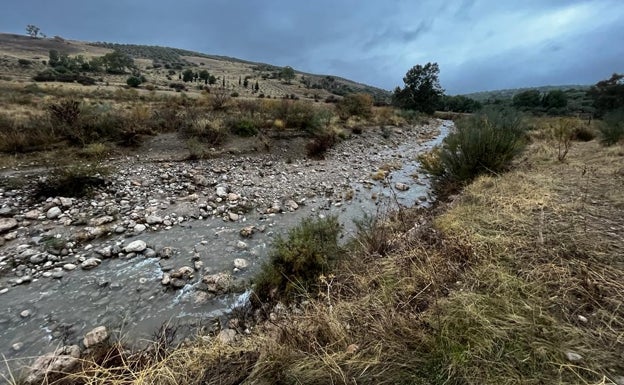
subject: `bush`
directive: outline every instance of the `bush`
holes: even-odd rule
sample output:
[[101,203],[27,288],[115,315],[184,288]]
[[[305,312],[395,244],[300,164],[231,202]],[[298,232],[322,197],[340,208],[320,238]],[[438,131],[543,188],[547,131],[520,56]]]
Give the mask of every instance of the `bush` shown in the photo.
[[255,280],[254,292],[258,300],[262,301],[283,299],[291,300],[298,294],[310,293],[318,282],[320,276],[327,273],[340,255],[341,251],[338,242],[340,227],[337,217],[330,217],[323,219],[305,219],[297,226],[288,232],[288,238],[278,237],[275,242],[269,257],[269,261],[265,263]]
[[107,174],[108,170],[98,165],[86,164],[78,164],[69,166],[56,168],[50,172],[48,178],[37,183],[33,192],[34,196],[39,198],[58,197],[56,196],[69,197],[80,197],[90,194],[94,188],[105,185],[105,179],[102,177]]
[[258,128],[256,123],[253,119],[244,117],[232,117],[227,120],[226,124],[232,134],[240,136],[247,137],[254,136],[258,134]]
[[468,182],[480,174],[501,172],[508,168],[513,158],[522,151],[526,143],[525,136],[525,127],[518,112],[514,110],[493,110],[489,109],[480,114],[465,118],[456,123],[457,129],[446,137],[441,148],[434,153],[429,155],[429,159],[425,156],[421,157],[421,164],[426,171],[433,175],[436,182],[450,183],[452,184]]
[[32,64],[32,61],[25,59],[18,59],[18,64],[22,66],[28,66]]
[[601,141],[604,145],[608,146],[613,145],[617,143],[624,138],[624,109],[618,109],[605,114],[603,120],[603,124],[599,128],[601,135]]
[[39,150],[43,147],[55,143],[58,139],[49,120],[41,117],[18,120],[12,117],[2,114],[0,117],[0,152],[9,153],[19,153]]
[[213,146],[221,146],[227,139],[227,134],[225,130],[215,126],[209,121],[205,119],[197,119],[191,124],[186,126],[184,129],[180,130],[180,134],[184,137],[188,138],[192,138],[203,143],[209,144]]
[[140,77],[134,76],[129,76],[126,82],[128,86],[135,88],[141,85],[142,83],[142,81]]
[[336,143],[337,139],[336,135],[332,130],[327,132],[319,133],[312,139],[307,143],[306,148],[307,155],[312,158],[323,158],[325,153]]
[[373,98],[369,94],[361,93],[347,94],[344,98],[337,103],[336,108],[337,112],[341,119],[346,120],[351,116],[359,116],[365,118],[369,118],[372,114]]
[[572,139],[576,141],[587,142],[593,140],[596,136],[596,132],[590,127],[586,125],[578,125],[574,130],[572,134]]

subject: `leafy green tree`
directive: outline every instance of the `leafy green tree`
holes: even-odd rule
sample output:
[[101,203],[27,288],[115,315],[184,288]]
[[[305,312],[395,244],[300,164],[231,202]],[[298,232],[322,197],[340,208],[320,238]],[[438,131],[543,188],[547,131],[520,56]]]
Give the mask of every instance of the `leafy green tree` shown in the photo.
[[249,82],[247,77],[245,77],[243,83],[244,88],[248,88]]
[[134,60],[130,56],[116,50],[106,54],[102,57],[102,63],[105,68],[107,72],[114,74],[121,74],[125,73],[125,70],[134,68]]
[[478,101],[468,97],[462,95],[452,96],[447,95],[443,95],[440,100],[440,104],[438,108],[444,111],[448,111],[464,113],[471,113],[476,111],[482,108],[482,104]]
[[542,101],[542,106],[547,109],[558,109],[567,107],[568,101],[567,96],[564,91],[560,90],[552,90],[543,96]]
[[541,93],[537,90],[525,90],[513,96],[512,102],[515,107],[520,108],[531,109],[536,108],[540,106],[542,101]]
[[210,75],[208,81],[209,84],[212,85],[216,84],[217,80],[217,79],[214,75]]
[[185,83],[188,82],[192,81],[194,77],[194,73],[193,72],[191,69],[187,69],[182,72],[182,79]]
[[203,80],[205,84],[207,84],[210,77],[210,75],[208,71],[207,70],[203,70],[198,73],[199,79]]
[[259,84],[257,80],[255,83],[254,89],[256,90],[254,91],[259,91]]
[[293,68],[289,66],[287,66],[282,69],[280,73],[280,77],[285,80],[289,85],[291,82],[295,77],[295,72]]
[[594,106],[596,109],[596,115],[601,116],[610,111],[615,110],[620,108],[624,108],[624,74],[620,74],[614,73],[609,79],[600,81],[595,85],[593,85],[587,93],[593,100]]
[[398,107],[417,110],[429,114],[433,114],[444,91],[440,86],[438,77],[439,73],[439,68],[437,63],[428,63],[423,66],[419,65],[414,66],[408,71],[403,79],[404,83],[404,88],[397,87],[394,92],[393,97],[393,103]]
[[40,28],[34,25],[30,24],[26,26],[26,31],[28,35],[34,38],[37,38],[40,32]]

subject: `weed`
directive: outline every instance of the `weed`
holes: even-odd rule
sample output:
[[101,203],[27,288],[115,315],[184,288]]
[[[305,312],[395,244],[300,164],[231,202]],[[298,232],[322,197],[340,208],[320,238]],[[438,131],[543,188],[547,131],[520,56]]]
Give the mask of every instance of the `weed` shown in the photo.
[[44,198],[61,196],[64,197],[80,197],[90,194],[94,188],[103,186],[107,182],[104,178],[110,171],[105,167],[95,164],[77,164],[68,166],[55,168],[49,174],[48,178],[38,181],[33,191],[33,195],[37,198]]
[[337,137],[334,131],[327,131],[320,133],[316,134],[306,145],[306,151],[308,156],[314,158],[323,158],[325,153],[336,143]]

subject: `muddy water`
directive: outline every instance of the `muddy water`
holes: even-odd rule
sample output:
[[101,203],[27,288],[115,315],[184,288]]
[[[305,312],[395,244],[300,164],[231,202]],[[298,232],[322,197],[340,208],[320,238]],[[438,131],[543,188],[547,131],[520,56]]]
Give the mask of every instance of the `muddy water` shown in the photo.
[[[439,142],[451,126],[450,121],[442,124],[440,136],[420,146],[406,145],[386,149],[370,156],[386,160],[389,155],[403,167],[392,172],[390,183],[362,181],[353,184],[354,196],[351,201],[335,203],[324,198],[310,199],[295,212],[267,216],[250,213],[242,223],[223,222],[219,219],[190,221],[169,230],[142,234],[132,238],[113,239],[126,244],[140,238],[155,250],[170,246],[174,252],[171,258],[162,262],[157,258],[108,259],[95,269],[67,274],[61,279],[40,279],[0,295],[0,353],[6,357],[9,366],[14,369],[29,363],[33,357],[52,350],[59,345],[79,343],[85,332],[98,325],[107,325],[115,335],[130,344],[139,344],[143,340],[149,340],[157,329],[165,322],[196,326],[207,325],[245,300],[244,286],[261,265],[275,236],[284,233],[306,216],[337,215],[345,229],[345,239],[354,231],[353,219],[361,218],[365,213],[374,214],[380,206],[426,204],[423,200],[429,193],[427,179],[415,180],[413,176],[418,171],[417,154]],[[239,292],[207,300],[198,296],[195,286],[203,274],[199,274],[180,290],[165,289],[160,282],[163,275],[161,263],[167,264],[171,267],[193,266],[192,258],[198,258],[211,273],[231,271],[240,288]],[[248,225],[263,227],[264,231],[244,240],[246,247],[241,248],[239,230]],[[250,262],[250,267],[241,271],[233,271],[234,258],[244,258]],[[391,188],[397,181],[409,185],[409,190],[401,191]],[[0,373],[6,372],[6,366],[2,365]],[[379,197],[375,200],[371,199],[372,194]]]

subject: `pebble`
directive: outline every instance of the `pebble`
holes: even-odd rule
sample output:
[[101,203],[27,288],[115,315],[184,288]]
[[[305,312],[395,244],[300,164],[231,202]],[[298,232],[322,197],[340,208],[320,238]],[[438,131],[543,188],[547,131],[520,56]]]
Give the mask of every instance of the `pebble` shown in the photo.
[[249,262],[246,259],[242,258],[238,258],[234,260],[234,267],[238,269],[244,269],[248,267],[249,266]]
[[565,353],[567,359],[571,362],[578,362],[583,360],[583,357],[579,354],[575,352],[569,351]]
[[29,310],[24,310],[20,313],[20,317],[24,318],[28,318],[31,314],[31,311]]
[[105,341],[109,338],[109,334],[107,328],[104,326],[99,326],[86,333],[83,339],[83,343],[86,348],[89,348]]
[[10,230],[18,226],[18,223],[16,219],[12,218],[0,218],[0,233],[2,233]]
[[0,294],[4,294],[8,292],[10,290],[7,288],[2,288],[4,289],[0,289]]
[[147,229],[146,225],[142,224],[137,224],[133,227],[133,231],[136,233],[141,233]]
[[22,342],[17,342],[12,345],[12,349],[15,351],[18,351],[22,349],[24,345]]
[[62,267],[64,270],[69,271],[75,270],[77,267],[77,265],[71,263],[67,263],[62,266]]
[[89,270],[94,268],[98,266],[101,262],[101,260],[97,258],[92,258],[94,257],[86,259],[86,260],[80,264],[81,268],[85,270]]

